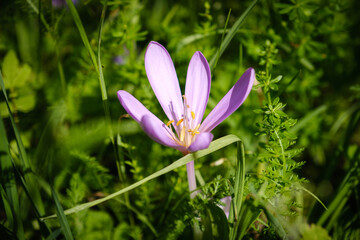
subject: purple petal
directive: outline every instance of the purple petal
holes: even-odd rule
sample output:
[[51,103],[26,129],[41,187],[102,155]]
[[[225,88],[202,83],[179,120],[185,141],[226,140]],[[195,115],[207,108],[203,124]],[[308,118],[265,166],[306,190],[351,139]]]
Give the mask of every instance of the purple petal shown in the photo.
[[191,117],[190,111],[193,111],[195,113],[195,117],[192,128],[195,128],[201,121],[203,117],[207,104],[210,91],[211,81],[211,74],[209,65],[206,59],[201,52],[197,51],[193,56],[189,64],[187,75],[186,83],[185,94],[189,107],[189,117]]
[[129,93],[123,90],[119,90],[117,94],[121,104],[131,117],[140,124],[143,129],[148,136],[155,141],[163,145],[177,149],[181,151],[186,151],[185,147],[178,145],[172,138],[172,133],[168,127],[158,118],[145,107],[145,106]]
[[189,146],[188,150],[191,152],[196,152],[196,151],[208,148],[213,138],[213,134],[212,134],[208,132],[204,132],[197,135],[195,141]]
[[227,196],[219,200],[225,204],[225,206],[221,205],[219,206],[224,212],[227,218],[229,217],[231,203],[232,199],[231,196]]
[[168,127],[161,121],[156,117],[153,115],[146,115],[142,117],[141,122],[141,126],[144,131],[150,138],[159,143],[165,146],[171,147],[176,149],[182,152],[186,152],[186,148],[185,147],[178,144],[174,141],[172,137],[172,133]]
[[141,123],[141,119],[146,115],[152,115],[155,117],[145,106],[129,93],[123,90],[119,90],[117,93],[119,101],[126,111],[133,119],[139,123]]
[[182,116],[183,110],[183,105],[181,93],[178,80],[172,60],[169,54],[165,48],[160,44],[156,42],[152,41],[148,46],[145,55],[145,67],[146,73],[152,88],[158,100],[169,120],[174,120],[175,124]]
[[235,111],[236,109],[240,107],[250,93],[253,83],[255,79],[255,72],[253,68],[248,68],[245,72],[237,82],[223,98],[215,107],[209,114],[203,122],[199,130],[201,132],[210,132],[219,124]]

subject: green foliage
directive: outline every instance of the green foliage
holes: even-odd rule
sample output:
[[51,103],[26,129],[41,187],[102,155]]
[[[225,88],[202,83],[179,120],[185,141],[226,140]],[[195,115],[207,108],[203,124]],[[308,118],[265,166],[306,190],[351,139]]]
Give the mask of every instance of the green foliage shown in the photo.
[[257,124],[259,131],[255,133],[258,136],[263,135],[267,136],[266,142],[260,144],[263,150],[258,156],[259,161],[265,163],[265,171],[262,172],[265,181],[269,181],[270,195],[266,197],[272,198],[283,194],[289,191],[292,187],[303,183],[305,179],[299,179],[294,170],[299,169],[306,162],[296,162],[293,158],[301,153],[303,149],[294,147],[296,136],[290,132],[290,128],[294,126],[297,121],[289,117],[283,110],[286,105],[280,102],[280,97],[272,98],[272,91],[277,91],[278,87],[277,83],[282,79],[281,75],[273,79],[270,72],[273,66],[277,64],[276,59],[277,50],[275,45],[266,40],[265,50],[260,53],[262,57],[260,61],[260,65],[265,65],[265,72],[260,71],[257,76],[259,84],[255,86],[255,90],[261,88],[265,100],[261,109],[257,109],[255,112],[263,115],[263,121]]
[[[4,78],[7,83],[6,87],[10,92],[9,97],[11,101],[12,106],[14,110],[14,114],[17,114],[17,112],[27,112],[31,111],[34,107],[36,102],[36,94],[32,82],[30,82],[31,70],[30,66],[26,64],[22,65],[19,64],[19,61],[14,51],[11,50],[5,55],[2,67],[2,71]],[[8,116],[5,103],[0,104],[0,110],[3,116]]]
[[[357,239],[360,231],[359,160],[360,90],[359,83],[359,3],[354,0],[321,0],[171,1],[123,1],[67,0],[58,8],[51,1],[27,0],[0,2],[0,115],[0,203],[1,237],[12,239],[192,239],[196,233],[208,239]],[[140,126],[128,116],[117,100],[116,91],[123,89],[134,95],[151,111],[162,120],[166,119],[147,79],[144,66],[144,54],[150,40],[158,41],[167,48],[175,64],[180,84],[184,88],[188,63],[195,51],[201,51],[212,66],[212,85],[205,117],[248,67],[256,69],[256,85],[242,107],[213,131],[215,140],[210,148],[193,156],[183,156],[175,150],[156,144],[143,133]],[[200,194],[193,200],[189,199],[185,164],[194,157]],[[229,219],[225,217],[220,199],[228,195],[233,199]],[[56,213],[60,218],[39,220]]]

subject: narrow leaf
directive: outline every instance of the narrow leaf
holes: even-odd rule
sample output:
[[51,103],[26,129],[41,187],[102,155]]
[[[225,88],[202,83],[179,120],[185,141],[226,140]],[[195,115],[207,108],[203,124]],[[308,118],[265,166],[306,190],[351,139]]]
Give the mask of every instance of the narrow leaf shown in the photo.
[[[195,158],[194,154],[188,154],[173,163],[162,169],[137,182],[125,188],[107,196],[103,198],[76,206],[70,209],[65,210],[65,214],[67,215],[84,210],[104,202],[127,192],[134,189],[139,186],[149,181],[167,173],[188,163],[194,160]],[[235,142],[241,141],[240,139],[234,135],[228,135],[216,140],[211,143],[208,149],[201,150],[196,153],[196,159],[203,157],[209,154],[227,146]],[[56,217],[56,215],[53,215],[42,218],[43,220]]]
[[[234,197],[231,205],[229,219],[229,223],[233,223],[235,219],[239,216],[241,210],[244,191],[245,177],[245,150],[242,141],[237,142],[237,168],[235,178]],[[230,237],[231,239],[235,239],[238,227],[240,222],[236,220],[235,227],[231,229],[230,233]]]
[[68,6],[71,14],[77,27],[80,34],[82,40],[89,54],[93,64],[97,73],[98,75],[99,73],[99,69],[97,64],[95,55],[92,49],[89,41],[82,23],[77,11],[72,1],[73,0],[66,0]]
[[[9,148],[9,143],[6,134],[6,132],[2,118],[0,116],[0,163],[1,175],[3,187],[6,193],[7,201],[11,209],[11,211],[5,207],[6,213],[11,227],[16,234],[19,239],[25,239],[20,207],[15,175],[13,171],[10,157]],[[0,72],[0,83],[2,83],[1,74]],[[4,202],[5,205],[5,198],[3,198]]]
[[[254,0],[252,3],[238,19],[234,24],[233,26],[227,34],[218,51],[212,58],[209,65],[212,71],[215,66],[216,61],[219,55],[220,58],[221,56],[229,44],[248,15],[257,2],[257,0]],[[66,0],[68,1],[70,0]]]
[[17,145],[19,150],[20,156],[21,161],[22,159],[22,164],[25,169],[31,168],[30,167],[29,162],[27,158],[26,152],[18,130],[10,108],[9,102],[5,88],[4,82],[0,71],[0,86],[2,90],[2,92],[5,98],[5,102],[8,110],[11,123],[15,134],[16,140]]
[[54,189],[52,189],[52,195],[55,202],[56,209],[57,215],[59,219],[60,224],[64,235],[67,240],[72,240],[74,239],[71,232],[70,227],[63,209],[56,193]]
[[99,71],[99,76],[100,86],[102,94],[102,100],[105,101],[107,100],[107,95],[106,86],[104,78],[102,69],[101,56],[101,43],[102,29],[103,27],[106,10],[107,4],[107,0],[105,0],[101,16],[99,29],[98,36],[98,52],[97,52]]
[[327,107],[326,105],[322,105],[320,106],[306,115],[298,121],[296,125],[290,129],[290,133],[295,133],[302,129],[302,128],[307,127],[312,120],[325,111],[326,111]]

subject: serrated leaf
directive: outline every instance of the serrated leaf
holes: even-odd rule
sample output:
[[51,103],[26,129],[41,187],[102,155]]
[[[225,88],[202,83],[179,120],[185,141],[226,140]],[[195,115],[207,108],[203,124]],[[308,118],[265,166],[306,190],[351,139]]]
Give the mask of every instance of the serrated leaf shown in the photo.
[[26,64],[20,66],[19,61],[17,57],[15,52],[11,49],[7,54],[4,59],[3,66],[2,71],[3,69],[4,79],[6,80],[6,84],[7,88],[10,88],[21,87],[25,85],[31,73],[31,68]]

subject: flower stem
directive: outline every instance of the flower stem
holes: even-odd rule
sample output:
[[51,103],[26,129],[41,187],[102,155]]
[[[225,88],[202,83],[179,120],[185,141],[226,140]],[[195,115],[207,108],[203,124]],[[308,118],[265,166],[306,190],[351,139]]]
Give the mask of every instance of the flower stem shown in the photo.
[[192,162],[187,163],[186,167],[187,169],[187,174],[189,187],[189,191],[191,192],[190,196],[192,200],[195,196],[196,196],[198,192],[197,191],[193,191],[197,188],[196,182],[195,171],[194,165],[194,161],[190,161]]
[[[186,168],[187,166],[187,173],[189,188],[190,193],[191,191],[190,198],[192,199],[196,198],[195,197],[198,193],[198,191],[194,191],[197,187],[196,182],[195,169],[194,165],[194,161],[190,161],[192,162],[187,163]],[[199,222],[195,221],[194,223],[193,230],[193,239],[195,240],[201,240],[203,235],[199,225]]]

